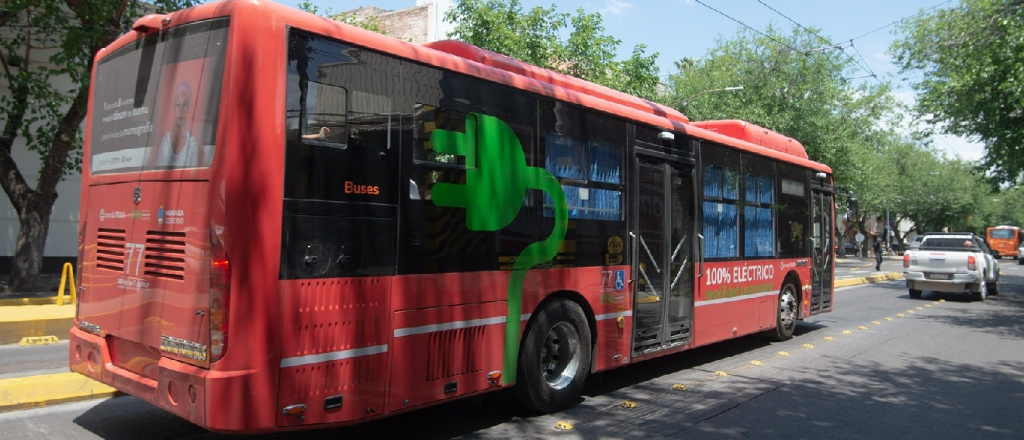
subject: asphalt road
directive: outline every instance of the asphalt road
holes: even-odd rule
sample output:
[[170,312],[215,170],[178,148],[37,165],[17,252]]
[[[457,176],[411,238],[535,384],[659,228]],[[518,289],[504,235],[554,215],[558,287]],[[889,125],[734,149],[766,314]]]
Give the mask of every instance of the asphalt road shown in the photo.
[[65,340],[55,344],[32,346],[20,346],[16,344],[6,345],[0,345],[0,379],[19,377],[32,375],[60,373],[70,371],[68,364],[68,342]]
[[[1024,267],[1004,259],[999,296],[972,303],[962,296],[927,292],[921,300],[910,300],[902,281],[843,288],[836,292],[836,311],[801,322],[794,340],[770,344],[754,336],[701,348],[597,375],[578,405],[559,414],[536,416],[522,413],[496,396],[443,405],[354,427],[280,434],[267,437],[293,439],[426,438],[689,439],[958,439],[1024,439],[1024,307]],[[31,439],[239,438],[210,433],[131,397],[123,397],[0,414],[0,423],[8,438]],[[572,430],[556,430],[559,421],[572,423]],[[685,392],[672,389],[676,384],[687,386]],[[623,407],[624,400],[636,403],[634,408]]]

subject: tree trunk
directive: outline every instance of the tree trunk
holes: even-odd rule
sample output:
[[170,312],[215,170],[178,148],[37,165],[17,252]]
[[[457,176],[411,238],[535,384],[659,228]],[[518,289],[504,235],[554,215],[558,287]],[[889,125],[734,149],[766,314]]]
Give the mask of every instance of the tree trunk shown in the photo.
[[13,265],[13,271],[7,287],[7,292],[30,292],[35,291],[38,278],[41,271],[46,238],[47,237],[52,205],[42,205],[34,201],[19,212],[20,228],[17,240]]

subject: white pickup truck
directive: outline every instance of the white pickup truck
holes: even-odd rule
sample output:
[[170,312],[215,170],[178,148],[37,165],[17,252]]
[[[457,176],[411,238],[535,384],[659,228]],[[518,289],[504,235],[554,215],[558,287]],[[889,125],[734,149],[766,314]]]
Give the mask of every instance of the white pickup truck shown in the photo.
[[927,233],[921,242],[919,249],[906,252],[903,257],[904,277],[911,298],[920,298],[923,291],[963,293],[972,295],[974,300],[982,301],[989,295],[998,295],[999,270],[998,261],[993,257],[992,252],[983,238],[972,233]]

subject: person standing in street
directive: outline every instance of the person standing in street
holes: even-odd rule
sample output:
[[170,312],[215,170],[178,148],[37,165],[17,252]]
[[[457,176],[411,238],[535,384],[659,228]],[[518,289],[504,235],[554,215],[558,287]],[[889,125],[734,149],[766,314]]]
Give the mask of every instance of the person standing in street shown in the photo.
[[874,241],[873,250],[875,255],[876,265],[875,271],[880,271],[880,266],[882,262],[883,258],[881,241],[877,239]]

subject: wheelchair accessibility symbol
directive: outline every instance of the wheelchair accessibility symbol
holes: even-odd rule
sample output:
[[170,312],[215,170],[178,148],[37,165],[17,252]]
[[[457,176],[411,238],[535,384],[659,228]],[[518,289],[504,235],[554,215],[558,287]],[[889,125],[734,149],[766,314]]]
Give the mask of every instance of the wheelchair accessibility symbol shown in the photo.
[[616,270],[614,274],[614,290],[624,290],[626,282],[625,277],[625,270]]

